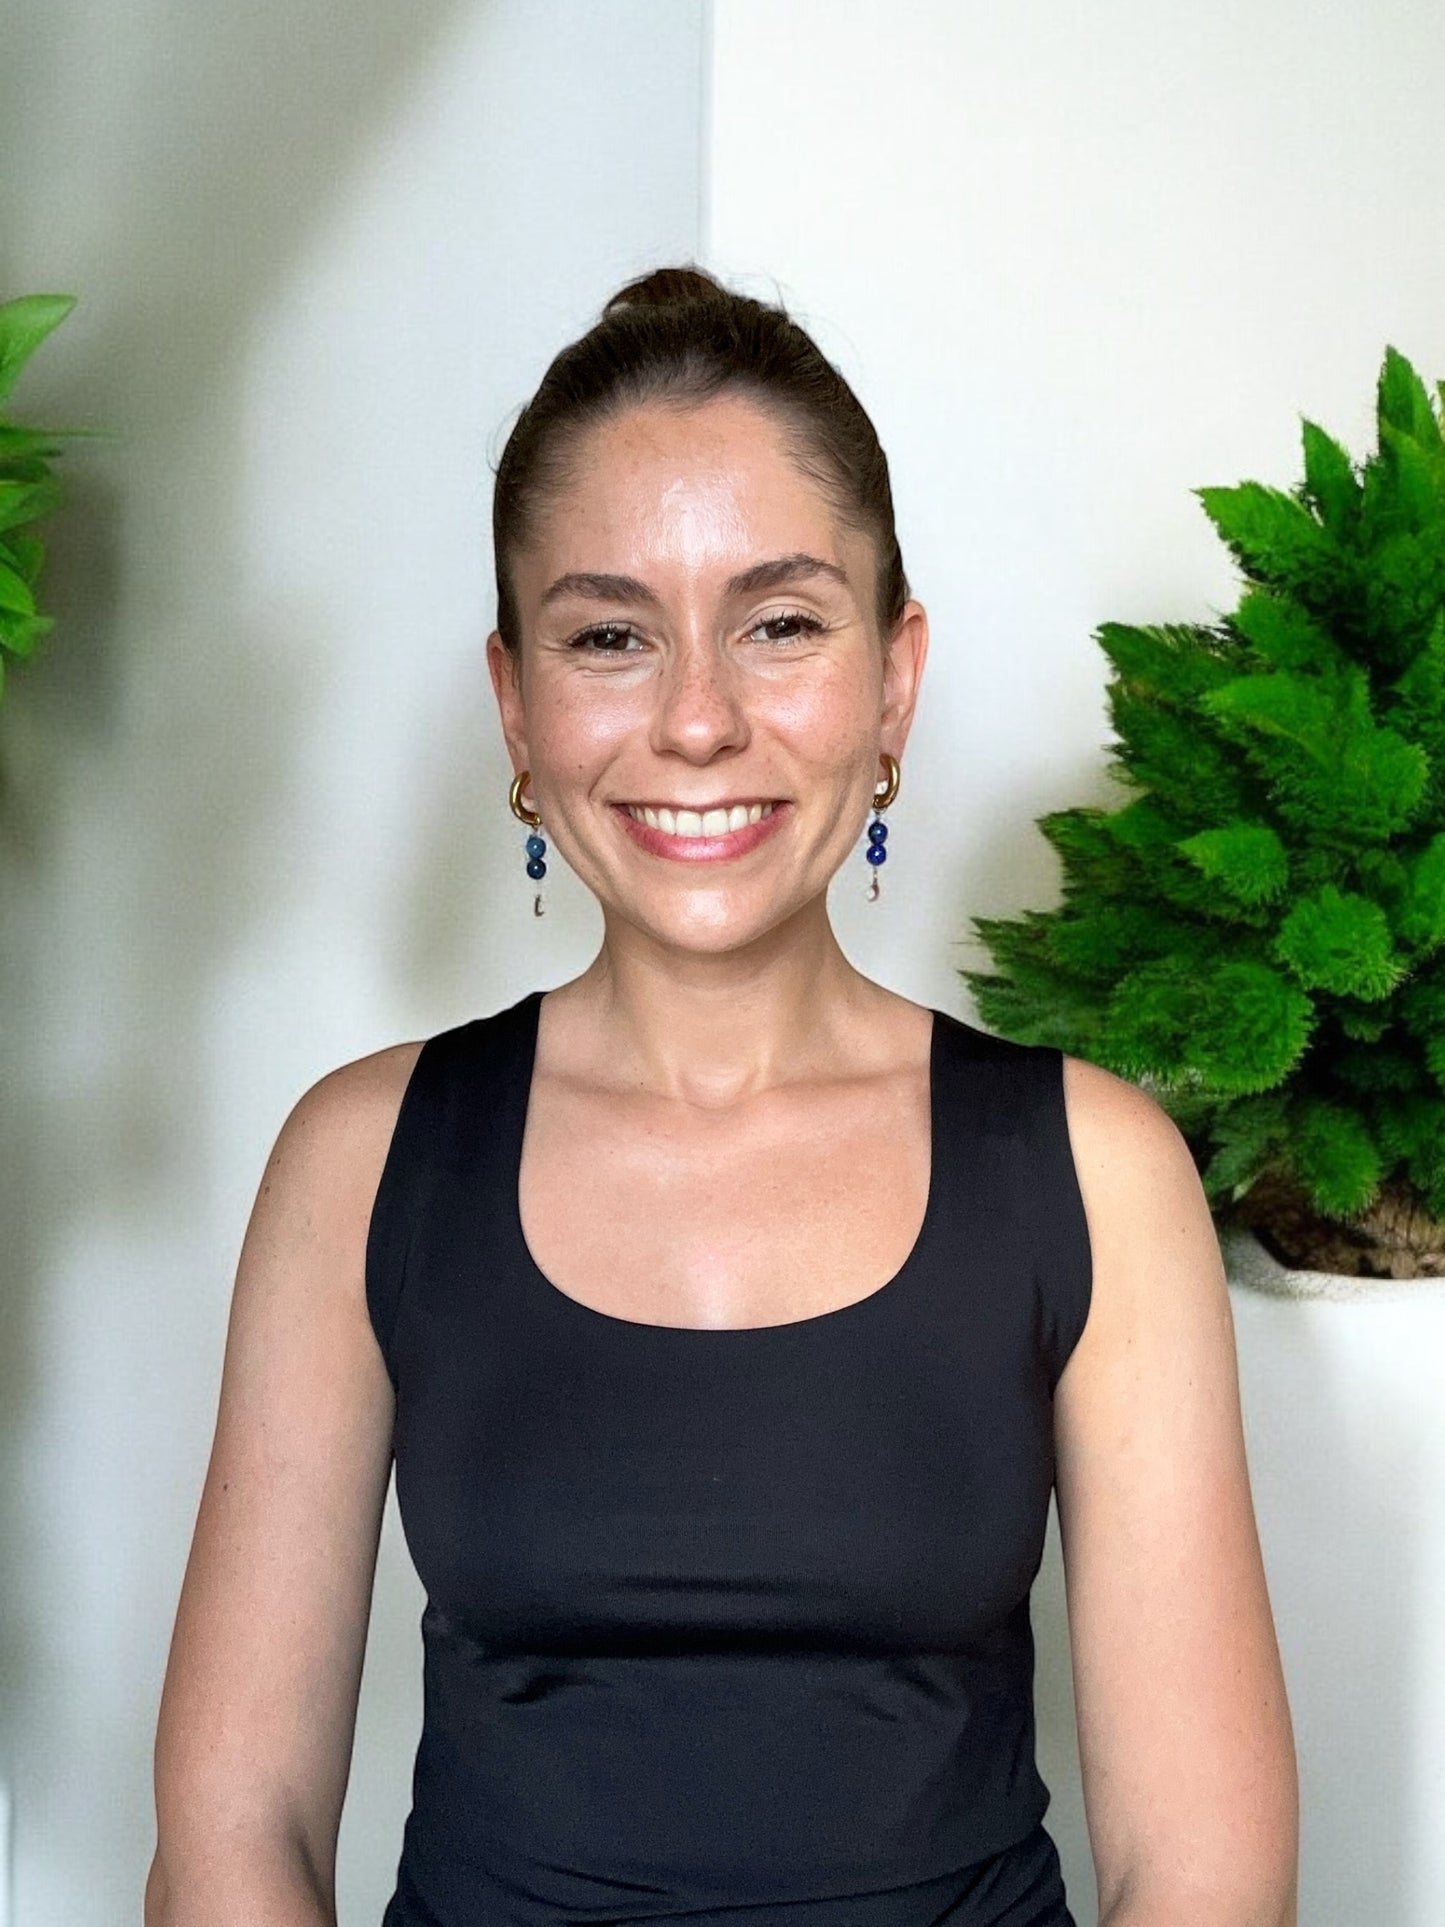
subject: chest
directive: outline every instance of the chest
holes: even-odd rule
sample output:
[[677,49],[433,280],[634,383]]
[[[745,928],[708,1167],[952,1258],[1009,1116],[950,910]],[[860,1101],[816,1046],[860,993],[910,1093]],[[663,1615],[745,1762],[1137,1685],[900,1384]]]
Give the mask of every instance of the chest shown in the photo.
[[532,1089],[518,1175],[518,1206],[528,1252],[554,1288],[594,1310],[640,1323],[707,1328],[774,1325],[810,1318],[853,1304],[892,1281],[917,1243],[928,1205],[933,1149],[930,1081],[925,1071],[855,1085],[779,1093],[724,1113],[698,1111],[652,1099],[603,1101],[560,1080],[537,1078]]
[[981,1650],[1026,1593],[1041,1551],[1052,1475],[1050,1375],[1082,1310],[1084,1248],[1053,1140],[1037,1127],[1055,1090],[1023,1081],[1054,1067],[1022,1052],[989,1060],[946,1030],[930,1074],[754,1109],[744,1131],[615,1098],[600,1110],[519,1053],[456,1078],[436,1105],[414,1105],[386,1204],[396,1229],[397,1277],[376,1276],[377,1298],[397,1294],[386,1345],[397,1388],[395,1476],[407,1541],[430,1600],[451,1623],[500,1648],[644,1650],[709,1642],[789,1649]]
[[491,1262],[421,1240],[412,1254],[413,1307],[402,1364],[396,1443],[397,1491],[413,1557],[431,1602],[454,1624],[501,1650],[653,1650],[717,1644],[785,1647],[959,1650],[975,1647],[1026,1594],[1040,1560],[1052,1475],[1050,1406],[1033,1339],[1027,1270],[1007,1249],[990,1257],[986,1290],[930,1238],[921,1268],[837,1315],[764,1329],[686,1330],[595,1317],[533,1279],[495,1287]]

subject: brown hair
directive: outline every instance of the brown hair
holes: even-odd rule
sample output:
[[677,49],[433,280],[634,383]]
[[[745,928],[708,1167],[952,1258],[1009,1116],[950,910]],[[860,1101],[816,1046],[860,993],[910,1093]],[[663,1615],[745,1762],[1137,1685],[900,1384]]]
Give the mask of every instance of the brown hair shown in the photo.
[[499,634],[515,656],[521,642],[510,561],[527,544],[548,501],[565,485],[575,444],[587,429],[630,406],[656,400],[679,406],[700,404],[727,390],[751,396],[780,422],[799,467],[821,488],[839,520],[872,536],[877,556],[875,608],[882,637],[891,636],[910,594],[897,538],[887,461],[869,417],[841,373],[781,305],[770,305],[730,290],[704,270],[692,264],[657,269],[628,283],[610,298],[592,329],[557,354],[509,434],[496,473],[492,510]]

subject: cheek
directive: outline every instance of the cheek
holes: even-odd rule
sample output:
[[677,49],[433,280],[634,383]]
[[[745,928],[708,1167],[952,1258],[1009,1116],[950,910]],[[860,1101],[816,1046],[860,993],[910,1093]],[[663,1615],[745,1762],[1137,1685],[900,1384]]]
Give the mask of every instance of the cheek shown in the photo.
[[575,681],[543,694],[528,712],[529,740],[535,759],[544,766],[583,771],[604,761],[645,724],[645,708],[639,700],[628,701],[627,692],[615,688],[601,693]]
[[853,763],[877,735],[878,703],[876,693],[866,677],[840,666],[835,674],[781,679],[758,691],[758,701],[751,706],[755,722],[788,743],[804,759],[825,768]]

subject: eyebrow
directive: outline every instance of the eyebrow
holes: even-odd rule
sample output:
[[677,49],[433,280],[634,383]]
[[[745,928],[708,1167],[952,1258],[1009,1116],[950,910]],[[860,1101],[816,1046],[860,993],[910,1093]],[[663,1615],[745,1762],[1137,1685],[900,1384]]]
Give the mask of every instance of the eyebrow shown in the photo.
[[[835,564],[800,551],[758,563],[732,576],[724,586],[730,598],[782,587],[820,575],[848,588],[847,573]],[[542,607],[569,596],[592,601],[627,601],[659,608],[661,599],[644,581],[627,575],[591,572],[568,572],[555,580],[540,599]]]

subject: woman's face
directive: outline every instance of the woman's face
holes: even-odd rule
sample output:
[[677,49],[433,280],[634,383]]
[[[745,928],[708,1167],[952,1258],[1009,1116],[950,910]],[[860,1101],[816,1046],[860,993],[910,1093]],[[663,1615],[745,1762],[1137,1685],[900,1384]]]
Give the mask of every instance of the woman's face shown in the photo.
[[513,560],[522,641],[520,671],[494,632],[487,651],[513,768],[530,770],[527,799],[543,816],[543,831],[605,909],[672,947],[719,952],[751,942],[824,896],[830,878],[852,857],[861,883],[869,868],[857,852],[886,749],[901,761],[927,645],[926,615],[910,601],[885,653],[874,617],[875,554],[868,536],[841,527],[818,488],[791,460],[778,427],[749,400],[727,395],[687,409],[642,405],[590,431],[577,453],[569,485],[541,519],[533,547]]

